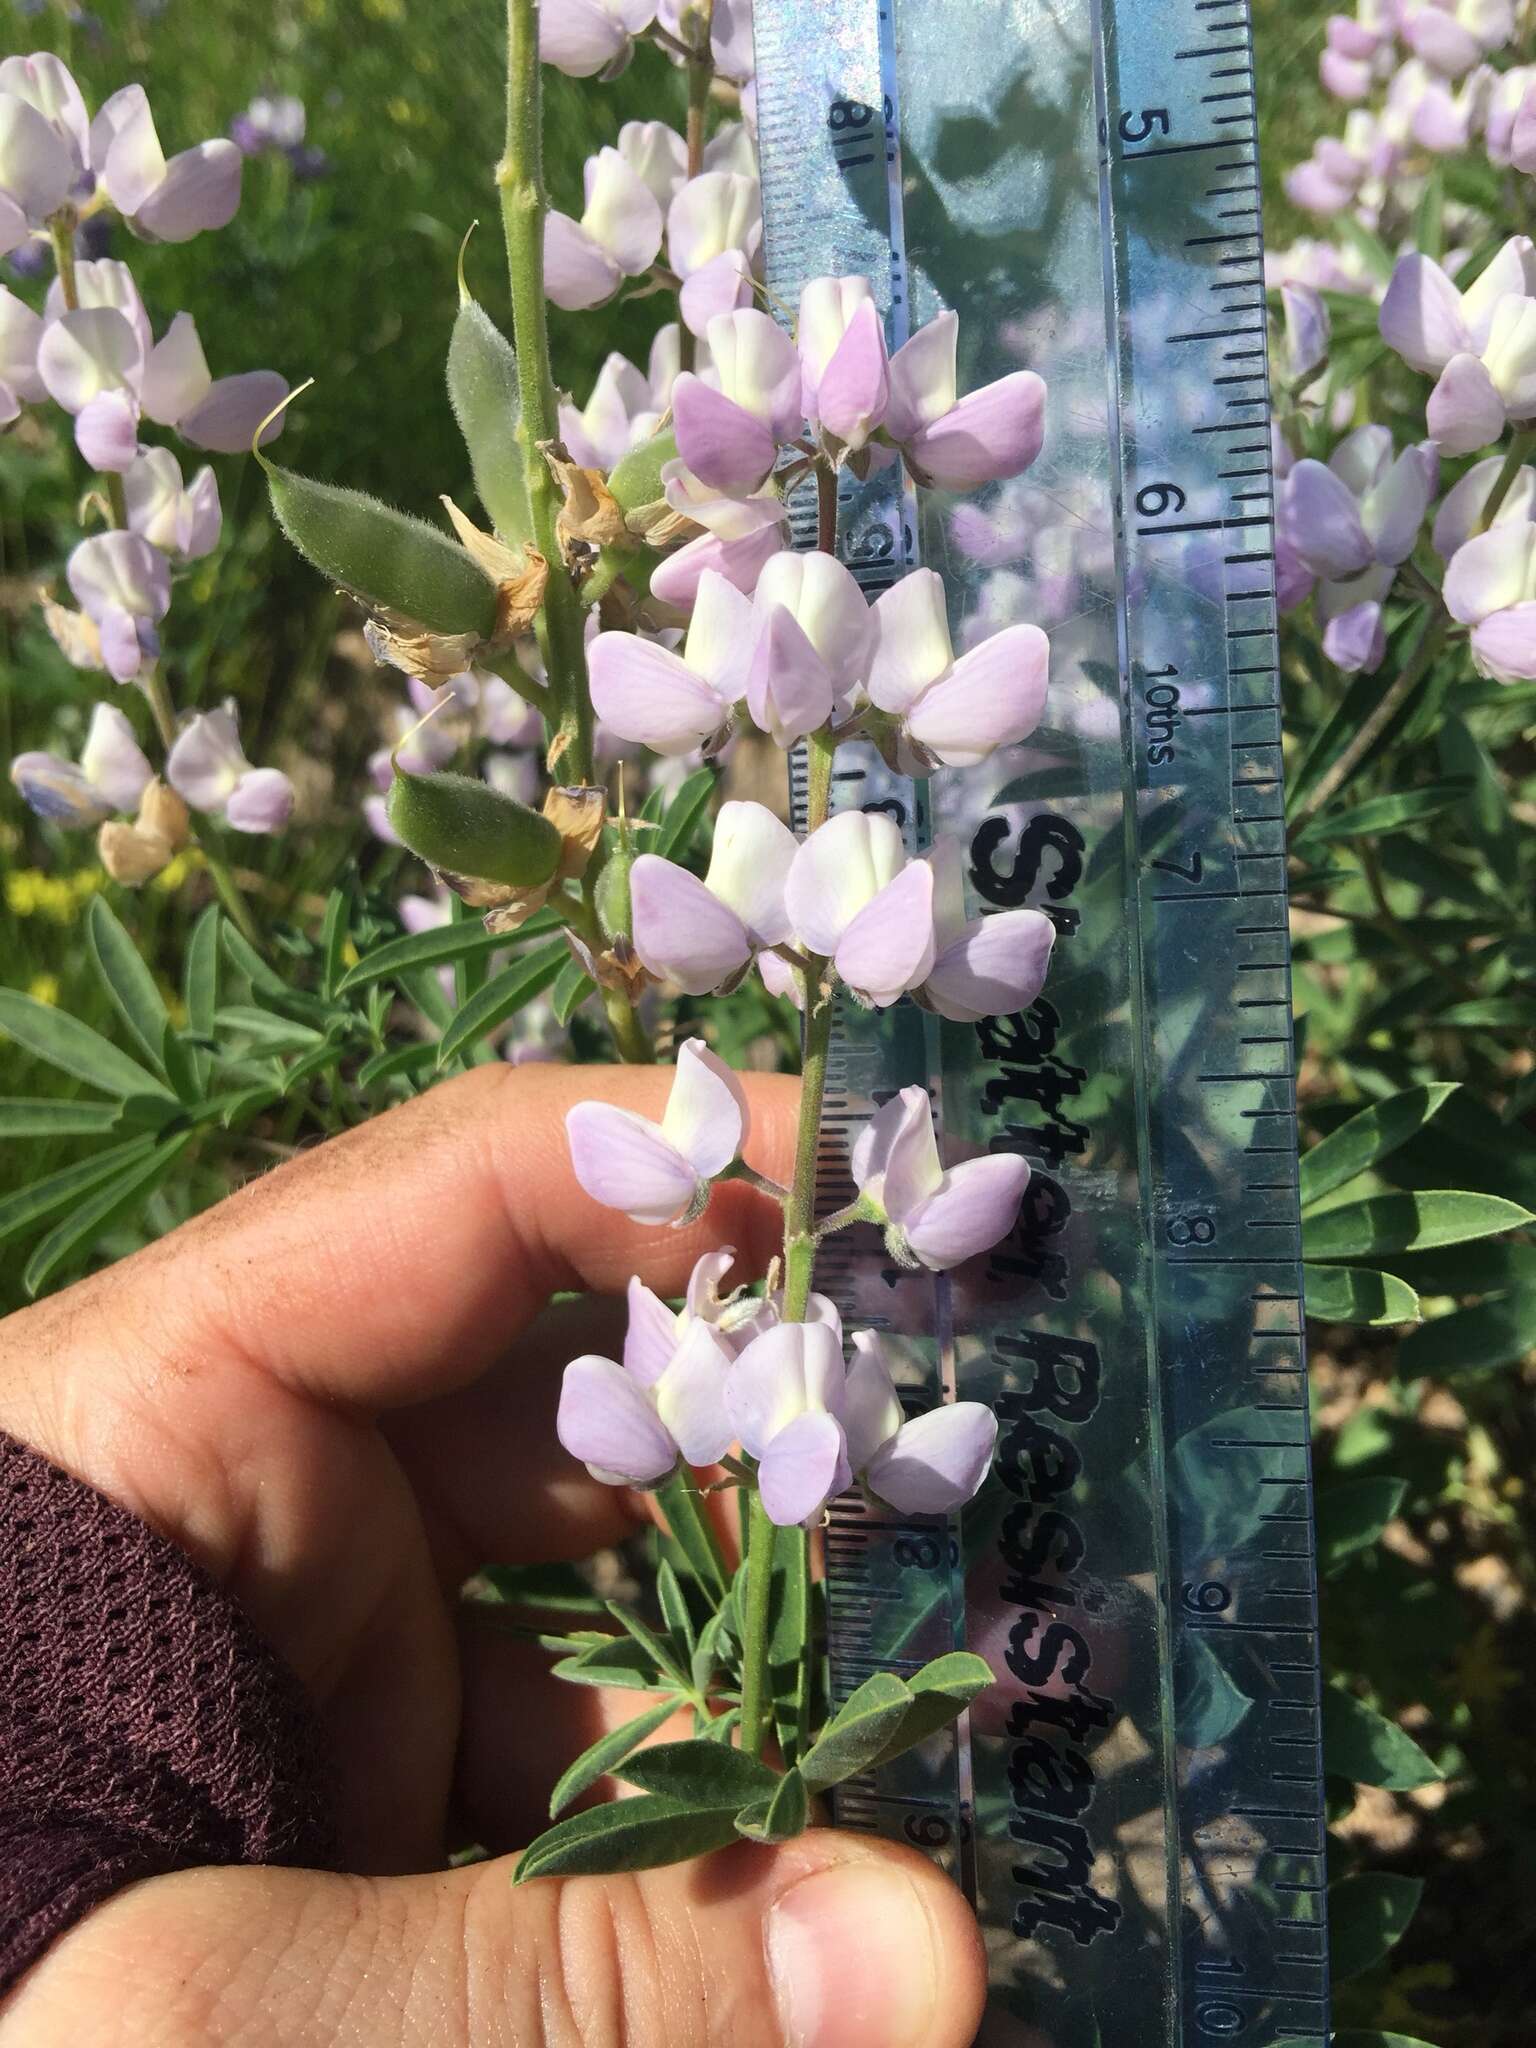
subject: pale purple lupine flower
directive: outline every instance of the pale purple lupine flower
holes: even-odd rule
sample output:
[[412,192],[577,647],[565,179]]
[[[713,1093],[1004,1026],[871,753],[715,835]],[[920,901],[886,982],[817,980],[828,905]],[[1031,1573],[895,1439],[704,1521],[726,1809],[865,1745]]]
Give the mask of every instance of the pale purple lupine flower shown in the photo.
[[726,1411],[728,1352],[707,1323],[695,1320],[682,1332],[674,1348],[664,1356],[626,1343],[623,1364],[589,1353],[565,1367],[557,1416],[557,1434],[562,1445],[604,1483],[649,1487],[668,1477],[680,1458],[693,1465],[711,1465],[724,1455],[735,1435]]
[[1438,468],[1432,447],[1415,445],[1396,453],[1389,427],[1369,423],[1354,430],[1340,442],[1326,464],[1308,458],[1295,462],[1285,480],[1279,517],[1291,546],[1314,575],[1335,581],[1357,575],[1375,563],[1398,565],[1411,554],[1436,484]]
[[41,400],[47,393],[37,370],[37,351],[44,329],[43,320],[4,286],[0,286],[0,425],[6,424],[17,417],[23,404]]
[[961,853],[954,839],[941,838],[926,857],[934,873],[933,900],[935,959],[925,980],[913,993],[922,1006],[956,1022],[973,1023],[984,1017],[1011,1015],[1032,1005],[1046,981],[1056,929],[1046,914],[1031,908],[992,912],[975,920],[966,919]]
[[1471,286],[1461,292],[1438,263],[1415,251],[1399,259],[1382,303],[1379,324],[1383,339],[1412,367],[1438,379],[1426,408],[1430,437],[1446,455],[1468,454],[1497,440],[1509,420],[1536,416],[1536,250],[1528,236],[1513,236]]
[[26,56],[10,56],[0,63],[0,255],[19,248],[64,204],[89,189],[90,124],[83,98],[68,68],[53,53],[41,52]]
[[670,202],[665,226],[669,266],[683,282],[679,296],[680,316],[693,334],[704,336],[711,318],[752,304],[751,276],[762,242],[761,192],[756,175],[733,170],[708,170],[682,184]]
[[976,1495],[990,1467],[998,1433],[997,1417],[985,1404],[967,1401],[944,1404],[910,1420],[905,1417],[890,1366],[888,1341],[870,1329],[852,1335],[853,1358],[848,1363],[842,1414],[849,1464],[870,1491],[901,1514],[943,1514],[952,1512]]
[[618,737],[640,743],[664,755],[686,754],[703,744],[717,745],[728,730],[735,705],[746,691],[746,672],[752,644],[753,611],[750,601],[721,575],[707,570],[701,577],[688,631],[680,654],[636,633],[616,631],[600,632],[589,648],[592,704],[599,719]]
[[1325,25],[1325,48],[1319,59],[1319,77],[1326,91],[1347,103],[1363,99],[1392,63],[1392,28],[1385,19],[1370,20],[1344,15],[1331,15]]
[[1397,33],[1415,55],[1438,72],[1453,78],[1462,76],[1491,53],[1507,45],[1515,32],[1515,16],[1510,0],[1402,0],[1398,10]]
[[738,1156],[749,1127],[748,1107],[738,1077],[698,1038],[681,1045],[667,1106],[660,1124],[618,1107],[597,1101],[580,1103],[567,1113],[566,1126],[574,1173],[583,1190],[595,1200],[645,1224],[682,1223],[701,1214],[708,1199],[710,1182]]
[[239,206],[243,158],[235,143],[222,137],[200,143],[166,160],[143,87],[134,83],[115,92],[103,105],[90,126],[91,164],[110,201],[137,235],[152,241],[181,242],[227,225]]
[[171,591],[167,557],[138,534],[115,530],[81,540],[69,557],[65,575],[77,601],[98,632],[104,665],[117,682],[133,681],[146,661],[155,659],[159,651],[158,624],[169,608]]
[[634,947],[648,971],[695,996],[733,988],[758,951],[785,942],[791,933],[784,888],[798,848],[792,832],[764,806],[747,800],[724,803],[716,822],[709,870],[702,882],[684,868],[656,855],[640,855],[630,875]]
[[679,333],[676,323],[668,323],[653,338],[646,372],[615,351],[605,359],[586,404],[579,410],[567,400],[558,407],[561,436],[574,462],[607,473],[632,449],[653,436],[668,405],[679,362]]
[[783,548],[787,539],[788,510],[770,485],[745,497],[733,496],[700,482],[680,460],[664,464],[661,473],[665,497],[672,508],[706,529],[700,535],[663,560],[652,573],[650,589],[657,601],[687,611],[695,603],[702,576],[711,570],[750,595],[769,559]]
[[927,1091],[914,1085],[903,1090],[874,1114],[853,1146],[852,1171],[863,1201],[886,1227],[887,1245],[897,1262],[943,1272],[998,1243],[1013,1226],[1030,1175],[1026,1162],[1015,1154],[1002,1152],[967,1160],[945,1171],[940,1162]]
[[889,359],[890,396],[884,428],[917,482],[948,490],[967,490],[1021,473],[1033,463],[1043,446],[1045,384],[1031,371],[1015,371],[963,397],[957,397],[957,315],[947,310],[921,329]]
[[[721,76],[743,85],[753,77],[752,0],[715,0],[710,19],[711,57],[715,71]],[[691,45],[696,43],[701,12],[696,0],[662,0],[655,10],[657,21],[679,40]]]
[[806,418],[815,419],[836,452],[857,452],[884,421],[890,402],[890,371],[883,326],[869,281],[861,277],[823,277],[808,280],[801,292],[797,331],[802,377],[802,405]]
[[1506,683],[1536,678],[1536,525],[1527,520],[1496,521],[1488,530],[1466,541],[1449,561],[1441,594],[1454,619],[1471,627],[1470,650],[1478,673]]
[[274,834],[286,828],[295,798],[289,778],[277,769],[253,767],[241,748],[235,702],[231,699],[218,709],[193,715],[182,728],[167,757],[166,780],[193,810],[221,816],[231,828],[253,834]]
[[122,476],[129,530],[138,533],[163,552],[183,561],[206,557],[218,543],[221,526],[221,508],[216,478],[211,467],[205,464],[186,485],[176,456],[166,448],[149,448],[138,455]]
[[[1480,530],[1487,501],[1503,468],[1503,458],[1496,454],[1472,465],[1446,494],[1437,508],[1431,532],[1432,545],[1442,558],[1448,559]],[[1521,523],[1536,518],[1536,469],[1527,463],[1515,472],[1492,524]]]
[[295,157],[301,149],[306,135],[307,117],[304,102],[293,94],[262,95],[254,97],[247,106],[231,123],[230,136],[244,156],[251,157],[273,150]]
[[1285,356],[1285,374],[1292,383],[1298,385],[1327,361],[1331,339],[1331,319],[1325,302],[1318,291],[1311,286],[1293,282],[1281,285]]
[[790,338],[764,313],[749,308],[714,315],[704,327],[711,361],[710,381],[691,371],[678,376],[673,391],[674,422],[680,456],[690,471],[704,483],[737,495],[759,490],[772,471],[780,443],[794,438],[802,422],[799,360]]
[[732,1364],[725,1382],[728,1415],[744,1450],[759,1461],[757,1478],[762,1505],[770,1520],[780,1526],[817,1522],[830,1498],[851,1484],[852,1473],[841,1419],[847,1379],[838,1333],[822,1323],[780,1323],[751,1340]]
[[544,251],[546,292],[551,301],[565,310],[587,310],[611,298],[625,280],[649,269],[660,249],[663,230],[663,211],[644,180],[616,148],[604,147],[584,165],[584,210],[579,221],[555,210],[546,215]]
[[12,782],[37,816],[78,829],[96,824],[118,813],[133,813],[154,774],[125,715],[114,705],[98,701],[77,763],[38,750],[16,755],[9,770]]
[[830,958],[837,974],[860,1003],[885,1008],[925,980],[934,963],[933,872],[926,860],[908,860],[898,827],[887,815],[854,811],[839,814],[822,825],[797,849],[785,887],[785,901],[794,933],[812,953]]
[[871,702],[900,721],[900,735],[918,768],[936,761],[955,767],[976,766],[1000,746],[1013,744],[1035,730],[1045,707],[1050,642],[1038,627],[1027,623],[1005,627],[956,660],[951,641],[942,579],[931,569],[918,569],[901,578],[872,607],[877,637],[867,685]]
[[558,0],[558,4],[542,6],[539,15],[540,59],[572,77],[590,77],[600,73],[616,74],[630,60],[634,38],[646,29],[656,16],[656,0]]
[[759,575],[753,599],[755,639],[746,678],[746,698],[754,723],[779,745],[785,747],[834,718],[846,718],[867,679],[878,632],[872,612],[851,573],[830,554],[781,551],[770,558]]

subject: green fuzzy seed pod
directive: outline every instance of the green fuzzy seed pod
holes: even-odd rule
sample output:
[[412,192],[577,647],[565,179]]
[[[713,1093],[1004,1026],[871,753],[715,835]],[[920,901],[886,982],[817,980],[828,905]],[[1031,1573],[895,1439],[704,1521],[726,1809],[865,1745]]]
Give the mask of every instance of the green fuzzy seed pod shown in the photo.
[[639,506],[654,503],[665,495],[660,473],[663,465],[677,458],[678,452],[675,435],[669,430],[657,434],[625,455],[608,478],[609,489],[621,508],[628,514]]
[[510,545],[521,546],[531,538],[532,528],[523,452],[516,435],[521,414],[515,350],[476,300],[465,298],[456,316],[447,361],[447,382],[451,405],[470,456],[477,493],[498,535]]
[[359,492],[319,482],[267,462],[267,478],[273,510],[286,537],[326,578],[370,603],[392,609],[435,634],[491,637],[496,626],[496,588],[461,547],[436,529]]
[[546,818],[476,778],[451,772],[416,775],[397,770],[385,803],[389,822],[401,840],[433,868],[476,879],[518,887],[535,887],[553,879],[562,849],[560,834]]
[[632,937],[633,921],[630,878],[635,854],[620,838],[611,846],[597,881],[594,897],[595,907],[604,932],[611,939],[621,936]]

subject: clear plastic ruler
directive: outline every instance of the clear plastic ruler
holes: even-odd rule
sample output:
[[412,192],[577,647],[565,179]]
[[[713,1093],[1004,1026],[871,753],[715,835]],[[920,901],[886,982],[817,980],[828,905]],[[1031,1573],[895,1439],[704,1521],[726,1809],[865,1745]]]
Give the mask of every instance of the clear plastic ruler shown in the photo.
[[844,556],[872,594],[918,558],[944,575],[957,648],[1017,619],[1045,626],[1053,645],[1047,722],[1008,757],[914,787],[856,749],[840,754],[835,802],[887,808],[919,846],[932,830],[959,837],[974,911],[1036,905],[1059,932],[1047,991],[1025,1014],[963,1027],[898,1012],[840,1012],[823,1137],[827,1207],[845,1200],[847,1135],[889,1091],[917,1080],[935,1094],[947,1157],[1015,1148],[1033,1169],[1020,1226],[991,1256],[942,1283],[896,1270],[868,1230],[834,1238],[818,1270],[849,1321],[906,1339],[912,1408],[957,1395],[993,1402],[1002,1423],[997,1481],[959,1524],[886,1521],[852,1496],[835,1504],[825,1542],[833,1692],[965,1643],[991,1660],[999,1682],[952,1735],[842,1792],[837,1821],[918,1844],[948,1866],[976,1901],[990,1953],[990,2048],[1154,2048],[1154,2044],[1325,2042],[1328,2020],[1315,1591],[1302,1322],[1260,206],[1247,0],[758,0],[758,99],[769,287],[784,304],[812,274],[863,271],[887,300],[892,345],[943,306],[959,312],[962,391],[1025,366],[1049,384],[1046,450],[1027,476],[966,499],[906,498],[890,472],[841,493]]

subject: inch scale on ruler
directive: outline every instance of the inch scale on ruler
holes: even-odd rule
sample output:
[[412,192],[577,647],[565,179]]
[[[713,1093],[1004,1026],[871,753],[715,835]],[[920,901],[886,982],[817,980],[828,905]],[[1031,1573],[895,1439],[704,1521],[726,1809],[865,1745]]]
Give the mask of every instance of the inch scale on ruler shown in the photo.
[[769,286],[791,305],[809,275],[862,271],[885,302],[892,346],[943,306],[959,312],[961,390],[1026,366],[1048,381],[1046,450],[1027,476],[967,500],[912,503],[889,473],[840,491],[840,548],[871,596],[919,557],[944,575],[957,648],[1018,619],[1050,631],[1052,690],[1043,728],[1005,758],[914,787],[858,747],[841,751],[834,803],[880,806],[921,846],[932,829],[960,839],[973,908],[1041,907],[1058,927],[1050,980],[1028,1013],[965,1028],[900,1010],[839,1013],[822,1146],[826,1205],[845,1199],[847,1139],[878,1099],[916,1080],[934,1093],[948,1157],[1007,1147],[1028,1158],[1033,1176],[1018,1230],[986,1260],[942,1283],[892,1269],[873,1232],[832,1239],[817,1274],[850,1325],[884,1328],[907,1343],[914,1408],[954,1395],[992,1401],[1001,1420],[999,1483],[960,1526],[884,1520],[851,1498],[835,1503],[825,1545],[833,1692],[965,1643],[989,1656],[999,1682],[952,1735],[841,1792],[838,1822],[918,1843],[946,1865],[976,1900],[990,1954],[989,2048],[1326,2042],[1328,2026],[1315,1594],[1301,1300],[1260,206],[1247,0],[758,0],[758,95]]

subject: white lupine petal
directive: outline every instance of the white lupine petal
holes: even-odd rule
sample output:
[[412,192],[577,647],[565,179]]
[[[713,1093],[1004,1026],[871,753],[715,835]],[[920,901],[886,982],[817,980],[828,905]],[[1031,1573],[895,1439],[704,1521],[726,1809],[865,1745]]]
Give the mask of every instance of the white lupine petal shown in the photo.
[[894,1437],[902,1426],[904,1415],[888,1362],[885,1342],[874,1330],[855,1331],[851,1338],[853,1356],[848,1362],[842,1417],[850,1466],[857,1475],[876,1453]]
[[687,1039],[678,1051],[675,1077],[660,1128],[665,1136],[692,1165],[701,1179],[714,1178],[739,1155],[750,1125],[746,1097],[736,1074],[699,1039]]
[[123,486],[130,530],[139,534],[164,552],[177,552],[180,505],[183,494],[183,478],[173,451],[159,447],[145,449],[124,474]]
[[240,745],[234,716],[222,708],[194,716],[178,735],[167,758],[167,780],[192,808],[204,812],[220,812],[250,766]]
[[113,807],[101,797],[78,766],[44,751],[31,750],[15,755],[10,764],[8,776],[26,804],[38,817],[71,829],[85,829],[110,817]]
[[1510,238],[1479,276],[1461,295],[1461,310],[1474,352],[1482,353],[1497,306],[1507,296],[1536,297],[1536,247],[1527,235]]
[[791,612],[782,605],[772,605],[763,618],[755,639],[746,678],[746,701],[754,724],[779,746],[786,748],[826,724],[833,714],[838,694],[833,674]]
[[806,386],[808,406],[823,373],[837,348],[858,305],[873,301],[873,290],[868,280],[860,277],[821,276],[807,281],[801,290],[796,335]]
[[895,353],[890,362],[890,400],[886,423],[893,439],[900,443],[941,418],[957,403],[956,353],[959,317],[952,311],[945,311],[928,323]]
[[949,671],[954,661],[943,582],[934,570],[919,568],[898,579],[876,602],[872,614],[878,635],[868,678],[869,697],[879,708],[898,714],[908,711],[925,690]]
[[544,260],[546,295],[563,310],[586,310],[605,302],[618,289],[624,274],[614,257],[581,224],[564,214],[553,210],[546,215],[544,231]]
[[670,267],[685,279],[724,253],[733,250],[752,258],[762,241],[761,197],[757,179],[730,170],[711,170],[687,181],[671,201],[665,226]]
[[1462,623],[1476,625],[1493,613],[1536,598],[1536,525],[1502,521],[1464,544],[1449,562],[1441,592],[1452,617]]
[[37,367],[38,347],[44,331],[44,321],[12,292],[0,285],[0,378],[22,402],[35,402],[45,397],[45,388]]
[[646,186],[661,207],[666,208],[687,175],[688,154],[685,138],[664,121],[628,121],[620,127],[616,146],[619,154]]
[[22,98],[0,93],[0,189],[10,196],[32,225],[40,226],[67,198],[78,174],[70,148],[46,119]]
[[84,610],[101,624],[113,610],[149,620],[159,620],[170,607],[169,567],[163,555],[137,535],[121,530],[92,536],[75,546],[65,571],[72,592]]
[[144,88],[136,84],[121,88],[104,103],[91,128],[92,159],[113,206],[125,216],[135,215],[165,177],[167,165]]
[[1046,635],[1032,624],[1006,627],[963,655],[950,673],[925,692],[909,714],[906,728],[912,739],[946,765],[957,767],[975,766],[999,748],[1015,744],[1036,729],[1045,708],[1050,646]]
[[177,420],[177,432],[191,445],[212,452],[247,453],[260,426],[260,445],[265,446],[283,432],[285,413],[275,410],[289,391],[287,381],[277,372],[258,370],[216,379],[201,399]]
[[133,812],[154,773],[127,718],[116,706],[102,701],[96,705],[80,759],[81,771],[112,811]]
[[824,823],[798,848],[786,885],[786,905],[792,926],[814,953],[833,954],[844,932],[867,903],[900,872],[906,858],[900,832],[893,820],[881,813],[844,812]]
[[0,64],[0,93],[11,94],[27,102],[48,120],[68,146],[81,170],[88,161],[90,141],[90,121],[81,91],[68,68],[56,54],[44,51],[8,57]]
[[1328,459],[1326,466],[1348,489],[1354,497],[1361,498],[1379,481],[1394,460],[1395,450],[1391,428],[1372,422],[1355,428],[1341,439]]
[[946,1172],[941,1187],[906,1211],[902,1224],[912,1253],[930,1270],[947,1271],[999,1243],[1014,1225],[1030,1173],[1025,1161],[1012,1153],[998,1153],[965,1161]]
[[1307,567],[1316,575],[1336,579],[1360,572],[1373,558],[1372,546],[1361,521],[1357,500],[1349,487],[1330,467],[1309,458],[1296,463],[1285,483],[1287,531],[1293,545]]
[[1426,401],[1426,423],[1435,445],[1445,455],[1454,456],[1473,452],[1499,439],[1506,425],[1506,408],[1493,379],[1479,358],[1465,351],[1451,356]]
[[192,315],[180,311],[148,357],[142,381],[142,403],[147,416],[163,425],[174,426],[209,394],[213,381]]
[[677,1462],[677,1449],[644,1390],[615,1362],[592,1354],[570,1361],[563,1374],[556,1428],[561,1445],[607,1483],[649,1486],[666,1476]]
[[[147,358],[154,344],[150,324],[131,271],[126,263],[112,259],[102,258],[77,262],[75,276],[77,298],[80,308],[113,307],[127,318],[139,338],[143,355]],[[66,311],[61,283],[56,277],[50,285],[45,303],[45,318],[50,321],[60,319]]]
[[232,829],[254,834],[273,834],[285,829],[291,817],[295,796],[291,781],[283,772],[274,768],[253,768],[240,777],[225,803],[224,820]]
[[996,1446],[998,1420],[990,1408],[978,1402],[956,1402],[938,1407],[905,1423],[893,1441],[879,1451],[865,1477],[872,1491],[901,1514],[940,1514],[953,1512],[975,1496],[986,1478]]
[[25,211],[6,191],[0,190],[0,256],[9,255],[28,241],[31,237],[32,229]]
[[107,473],[122,473],[132,465],[138,454],[138,408],[131,394],[124,389],[101,392],[81,408],[75,419],[75,439],[82,456],[91,467]]
[[900,1225],[922,1201],[939,1191],[944,1178],[938,1152],[929,1097],[923,1088],[909,1085],[877,1112],[855,1143],[852,1160],[855,1182],[873,1192],[891,1221]]
[[623,1367],[641,1386],[650,1387],[661,1378],[677,1349],[680,1335],[679,1316],[636,1276],[631,1276],[627,1289],[627,1328],[623,1351]]
[[1536,412],[1536,298],[1504,297],[1495,307],[1481,358],[1511,418],[1526,419]]
[[799,360],[792,341],[770,317],[751,308],[719,315],[709,321],[706,336],[720,392],[769,428],[777,440],[789,439],[802,422]]
[[1418,447],[1405,448],[1380,479],[1364,494],[1360,506],[1361,519],[1378,561],[1399,565],[1412,553],[1433,493],[1434,465]]
[[213,138],[177,154],[167,163],[164,176],[135,211],[132,225],[142,236],[167,243],[182,243],[205,231],[215,231],[229,224],[240,202],[244,158],[236,143],[226,138]]
[[630,37],[619,16],[600,0],[556,0],[556,4],[541,6],[539,13],[540,59],[572,77],[590,77],[610,66],[626,49]]
[[614,735],[671,756],[688,754],[716,733],[728,718],[732,699],[721,695],[710,681],[672,651],[632,633],[615,631],[597,634],[589,649],[590,687],[595,714]]
[[785,824],[762,804],[748,801],[730,801],[722,805],[715,824],[710,863],[705,886],[738,917],[756,947],[774,946],[790,938],[791,926],[785,902],[785,886],[798,846],[794,836]]
[[692,334],[702,337],[714,317],[751,306],[753,295],[751,281],[751,259],[742,251],[732,249],[724,251],[692,272],[683,282],[679,295],[679,309],[684,323]]
[[728,1451],[736,1434],[726,1406],[726,1380],[732,1363],[729,1351],[708,1323],[697,1319],[686,1329],[672,1359],[653,1389],[657,1412],[688,1463],[698,1466],[714,1464]]
[[706,571],[700,578],[683,651],[684,662],[696,675],[706,678],[717,697],[728,707],[745,694],[747,672],[751,657],[753,609],[751,600],[719,573]]
[[580,225],[612,257],[624,274],[635,277],[650,266],[661,247],[663,214],[653,194],[615,148],[605,146],[588,164],[586,202]]
[[708,994],[735,978],[749,963],[752,950],[750,937],[738,916],[694,875],[677,864],[654,855],[640,855],[631,868],[630,885],[634,947],[644,967],[694,996]]
[[1037,997],[1046,979],[1056,928],[1042,911],[1024,909],[994,912],[978,920],[953,941],[941,946],[921,992],[929,1008],[956,1022],[973,1023],[986,1016],[1006,1016],[1028,1007]]
[[846,567],[833,556],[818,551],[804,554],[786,550],[774,556],[761,572],[753,601],[765,616],[775,606],[784,606],[793,616],[827,666],[840,693],[863,682],[868,673],[877,633],[876,621],[858,585]]
[[1470,636],[1470,649],[1477,672],[1506,683],[1536,678],[1536,601],[1525,601],[1494,614],[1477,625]]
[[[1495,454],[1472,466],[1447,493],[1436,513],[1432,531],[1432,545],[1443,558],[1448,558],[1474,534],[1503,465],[1503,458]],[[1521,466],[1508,490],[1496,518],[1495,524],[1530,521],[1536,511],[1536,468]]]
[[742,1446],[753,1456],[761,1458],[778,1433],[809,1411],[841,1415],[845,1380],[840,1333],[824,1323],[777,1323],[758,1335],[739,1353],[726,1378],[727,1405]]
[[205,556],[215,548],[220,537],[222,518],[217,481],[211,466],[204,465],[194,476],[182,497],[179,511],[177,545],[183,557],[190,560]]
[[776,1526],[814,1525],[820,1518],[829,1499],[846,1488],[852,1477],[840,1424],[833,1415],[810,1412],[799,1417],[776,1436],[761,1462],[758,1475],[759,1496],[765,1513]]
[[69,413],[77,413],[101,392],[138,389],[144,368],[138,337],[128,319],[114,309],[96,308],[67,313],[47,325],[38,343],[37,374],[50,396]]

